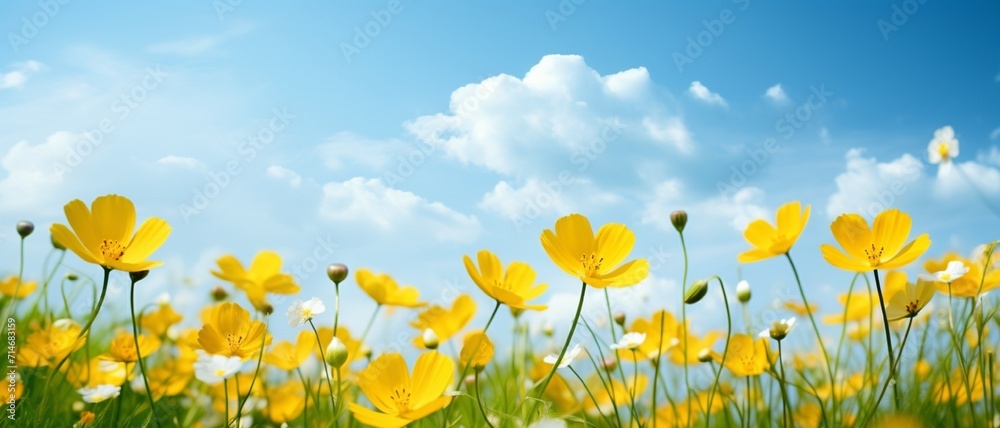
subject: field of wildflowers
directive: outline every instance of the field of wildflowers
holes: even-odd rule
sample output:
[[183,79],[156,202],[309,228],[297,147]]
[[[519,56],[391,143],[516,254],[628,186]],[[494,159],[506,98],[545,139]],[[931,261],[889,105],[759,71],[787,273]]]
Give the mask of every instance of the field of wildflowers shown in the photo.
[[[1000,306],[993,289],[1000,286],[1000,258],[994,241],[967,250],[970,254],[927,254],[932,239],[904,212],[890,208],[871,218],[845,212],[828,225],[810,222],[811,207],[792,200],[779,208],[775,219],[756,219],[745,229],[747,251],[732,255],[741,263],[774,263],[774,274],[794,276],[801,299],[785,301],[784,318],[762,331],[748,331],[750,288],[745,282],[727,284],[720,277],[688,278],[686,237],[687,214],[679,209],[670,216],[685,263],[682,294],[656,297],[664,307],[649,318],[611,311],[609,288],[631,287],[647,277],[651,263],[631,255],[636,237],[626,224],[593,225],[585,215],[569,213],[539,232],[541,247],[566,277],[540,279],[531,266],[485,249],[461,258],[471,280],[493,303],[485,325],[469,325],[477,310],[473,296],[460,295],[448,306],[426,304],[415,286],[400,286],[390,274],[332,262],[327,296],[300,296],[300,283],[282,269],[282,255],[261,249],[252,260],[221,256],[211,273],[228,286],[209,290],[215,303],[199,310],[174,308],[166,301],[138,308],[133,303],[145,277],[157,274],[156,250],[170,238],[171,226],[155,215],[137,223],[137,208],[124,196],[106,195],[90,202],[74,200],[65,205],[65,223],[52,224],[45,233],[26,220],[15,225],[22,248],[18,274],[0,281],[8,341],[8,396],[3,425],[40,427],[95,426],[216,427],[286,426],[303,427],[357,426],[496,427],[628,426],[632,427],[815,426],[999,426],[996,348]],[[831,232],[820,253],[829,264],[855,274],[835,303],[817,305],[795,264],[794,248],[804,228],[828,228]],[[547,310],[539,301],[553,283],[579,291],[576,315],[553,331],[532,332],[519,319],[524,312]],[[413,359],[396,352],[373,353],[369,335],[373,321],[389,308],[411,314]],[[128,322],[96,328],[113,271],[129,274],[131,311]],[[340,319],[342,287],[359,287],[378,304],[369,321]],[[946,168],[959,151],[952,128],[942,128],[929,145],[929,160]],[[722,302],[727,330],[703,330],[687,318],[711,299]],[[579,315],[586,299],[605,301],[609,323],[592,324]],[[514,336],[500,341],[490,327],[496,317],[513,317]],[[24,254],[24,240],[52,238],[50,255]],[[802,350],[781,347],[788,335],[807,335],[815,346]],[[73,256],[93,266],[90,272],[66,271],[61,261]],[[23,272],[25,258],[46,257],[45,268],[36,275]],[[270,330],[276,322],[299,328],[297,337],[275,337]],[[94,304],[83,314],[69,302],[92,294]],[[179,328],[184,313],[201,313],[195,328]],[[276,308],[268,297],[292,295],[292,304]],[[924,274],[908,275],[900,269],[921,262]]]

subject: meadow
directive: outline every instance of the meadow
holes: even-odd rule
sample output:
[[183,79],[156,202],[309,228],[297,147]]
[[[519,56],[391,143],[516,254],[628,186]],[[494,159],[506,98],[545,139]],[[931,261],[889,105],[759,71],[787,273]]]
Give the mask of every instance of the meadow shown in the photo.
[[[903,211],[888,208],[871,218],[846,212],[827,225],[811,219],[811,207],[792,200],[779,207],[775,219],[756,219],[745,229],[746,251],[732,255],[741,263],[769,263],[775,274],[793,277],[799,293],[772,310],[778,319],[763,331],[751,331],[749,302],[756,295],[749,283],[725,283],[721,277],[688,278],[686,234],[688,214],[678,209],[670,217],[684,261],[680,294],[656,297],[664,307],[649,317],[613,312],[610,289],[632,287],[649,275],[650,261],[632,256],[636,234],[624,223],[592,224],[584,214],[569,213],[538,233],[540,246],[566,277],[540,279],[532,266],[486,249],[463,257],[464,268],[482,295],[460,295],[447,305],[427,304],[416,287],[400,285],[391,274],[330,262],[328,295],[302,296],[293,276],[282,270],[282,255],[262,248],[251,261],[222,255],[211,273],[226,286],[203,290],[214,303],[198,310],[173,307],[169,300],[136,308],[135,296],[162,263],[154,260],[157,249],[170,238],[171,225],[155,215],[137,223],[137,209],[126,196],[106,195],[89,202],[74,200],[64,205],[65,221],[39,231],[28,220],[16,224],[22,256],[5,267],[18,273],[0,281],[7,334],[7,392],[3,426],[310,427],[521,427],[607,426],[622,427],[1000,426],[996,346],[1000,306],[994,288],[1000,287],[1000,255],[993,240],[961,253],[928,254],[932,239]],[[829,241],[819,249],[826,262],[853,275],[834,302],[817,302],[798,272],[793,255],[798,237],[805,228],[829,228]],[[526,312],[547,310],[541,298],[549,289],[572,286],[580,294],[574,318],[534,331],[521,319]],[[412,352],[393,352],[372,345],[371,324],[390,309],[409,314]],[[129,274],[131,311],[124,323],[98,323],[113,271]],[[359,286],[377,305],[369,320],[340,319],[342,288]],[[953,133],[941,132],[929,146],[929,160],[945,167],[958,152]],[[688,321],[710,301],[720,302],[727,329],[711,331]],[[601,323],[580,316],[586,300],[602,301],[608,310]],[[52,239],[49,254],[24,254],[25,239]],[[270,330],[278,322],[298,328],[297,337],[277,337]],[[784,339],[802,335],[815,346],[784,349]],[[23,272],[26,258],[43,258],[43,272]],[[490,329],[500,316],[513,319],[513,332]],[[90,265],[87,271],[68,270],[63,261],[75,257]],[[484,325],[470,323],[477,311],[489,311]],[[284,307],[274,306],[274,296],[287,296]],[[921,274],[908,274],[901,269],[917,267]],[[476,298],[494,303],[476,308]]]

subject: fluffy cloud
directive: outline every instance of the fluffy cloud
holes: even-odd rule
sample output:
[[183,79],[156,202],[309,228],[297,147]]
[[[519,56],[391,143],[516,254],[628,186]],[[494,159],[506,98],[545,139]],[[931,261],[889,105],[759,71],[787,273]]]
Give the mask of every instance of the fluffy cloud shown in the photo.
[[480,209],[500,216],[513,222],[518,231],[527,223],[541,216],[550,214],[559,216],[585,209],[594,209],[600,206],[606,206],[621,201],[622,197],[615,193],[603,191],[588,179],[575,177],[564,171],[558,178],[550,180],[532,178],[527,180],[523,186],[515,187],[506,181],[499,181],[494,189],[486,193],[478,205]]
[[19,142],[9,149],[0,161],[0,165],[6,173],[6,177],[0,180],[0,208],[7,210],[37,210],[46,205],[51,205],[50,201],[57,187],[62,181],[62,176],[56,166],[64,162],[67,155],[81,139],[80,135],[64,132],[58,132],[48,137],[44,143],[32,145],[25,141]]
[[727,107],[728,105],[721,95],[717,93],[713,93],[699,81],[693,81],[689,88],[689,93],[697,99],[711,105],[717,105]]
[[781,105],[787,104],[790,100],[780,83],[768,88],[765,93],[764,96],[776,104]]
[[872,218],[880,212],[897,205],[900,198],[912,188],[914,183],[921,178],[923,166],[919,160],[909,154],[905,154],[890,162],[880,163],[874,158],[863,157],[864,149],[850,149],[846,155],[846,171],[836,177],[837,192],[829,197],[827,207],[827,214],[831,219],[843,213],[858,213],[868,218]]
[[[950,199],[956,196],[968,196],[977,191],[990,195],[1000,194],[1000,171],[990,166],[971,161],[969,162],[948,164],[940,166],[934,183],[934,190],[935,196],[945,199]],[[998,160],[993,157],[986,160]],[[994,151],[990,155],[997,155]]]
[[679,180],[671,179],[662,182],[655,186],[653,193],[647,202],[642,214],[643,224],[651,224],[663,230],[674,230],[669,218],[671,212],[683,207],[692,216],[704,219],[703,222],[726,221],[734,230],[742,232],[753,219],[770,217],[770,212],[762,205],[765,198],[765,191],[755,187],[740,188],[730,196],[722,195],[709,198],[698,198],[694,195],[687,195],[684,186]]
[[319,213],[325,218],[348,228],[358,226],[368,227],[379,233],[390,234],[400,232],[426,234],[426,238],[447,242],[471,242],[479,236],[483,228],[476,217],[459,213],[439,202],[428,201],[412,193],[387,187],[380,179],[370,179],[356,177],[344,182],[331,182],[322,186],[323,194]]
[[266,170],[267,176],[280,181],[287,181],[293,188],[297,187],[301,184],[302,178],[299,174],[289,169],[280,166],[272,165]]
[[664,103],[657,99],[647,70],[641,67],[604,76],[588,66],[580,56],[566,55],[550,55],[544,57],[521,78],[503,74],[461,87],[452,93],[448,112],[419,117],[405,124],[408,131],[420,141],[442,149],[449,157],[505,174],[516,175],[532,175],[556,159],[564,161],[596,140],[603,139],[605,144],[624,132],[640,140],[659,141],[682,150],[690,148],[690,134],[676,115],[669,113]]
[[28,61],[14,64],[14,69],[6,73],[0,75],[0,89],[13,88],[21,88],[28,80],[29,76],[40,71],[45,67],[39,62],[30,60]]

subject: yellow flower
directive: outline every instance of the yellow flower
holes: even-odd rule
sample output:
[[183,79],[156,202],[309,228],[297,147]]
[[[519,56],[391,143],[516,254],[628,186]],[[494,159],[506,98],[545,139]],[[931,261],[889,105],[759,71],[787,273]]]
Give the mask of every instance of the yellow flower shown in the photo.
[[822,244],[821,251],[825,260],[833,266],[850,271],[863,272],[879,269],[892,269],[904,266],[915,260],[929,248],[931,242],[926,233],[904,245],[911,229],[911,219],[907,214],[895,209],[889,209],[876,216],[873,227],[869,228],[867,221],[858,214],[842,214],[831,224],[831,230],[835,238],[846,253],[842,252],[829,244]]
[[584,408],[591,416],[598,416],[602,413],[608,415],[613,413],[615,407],[629,405],[632,401],[632,397],[640,397],[644,391],[648,383],[648,378],[640,373],[637,377],[627,376],[627,385],[617,380],[612,380],[610,388],[605,386],[606,381],[594,376],[588,380],[589,389],[594,395],[593,399],[587,399],[584,403]]
[[31,367],[48,366],[54,365],[71,353],[81,348],[85,343],[87,335],[78,337],[82,330],[80,325],[69,319],[60,319],[41,329],[34,330],[27,338],[25,345],[21,349],[18,357],[20,364]]
[[[856,373],[838,381],[837,385],[831,388],[829,383],[816,388],[816,392],[820,399],[827,400],[832,393],[835,401],[840,401],[852,397],[860,391],[866,384],[864,375],[861,373]],[[878,385],[877,380],[869,383]]]
[[[430,328],[436,335],[439,343],[444,343],[461,330],[472,318],[476,310],[476,305],[473,299],[467,294],[462,294],[455,299],[450,310],[437,305],[431,306],[419,313],[416,320],[411,321],[410,325],[422,333],[425,329]],[[423,334],[418,334],[414,340],[415,347],[426,348],[423,342]]]
[[728,347],[728,350],[723,364],[736,376],[754,376],[762,374],[769,369],[771,363],[770,358],[771,358],[767,339],[760,338],[755,340],[749,336],[741,334],[736,334],[731,337]]
[[[619,357],[631,361],[638,360],[642,361],[653,360],[666,353],[676,344],[681,327],[679,323],[671,313],[664,310],[660,310],[653,314],[649,319],[639,318],[634,321],[628,331],[638,333],[645,334],[645,339],[634,352],[628,349],[618,350]],[[662,323],[662,335],[661,332],[661,321]]]
[[142,315],[140,319],[140,324],[141,328],[148,331],[158,337],[165,337],[169,328],[183,320],[183,316],[179,314],[168,304],[160,304],[156,310]]
[[527,263],[512,261],[505,272],[499,258],[493,253],[487,250],[481,250],[477,255],[479,270],[468,255],[462,256],[467,271],[475,284],[487,295],[497,301],[508,306],[512,309],[531,309],[540,311],[546,309],[547,305],[529,305],[525,303],[539,296],[548,288],[546,284],[533,285],[537,274]]
[[792,300],[785,300],[783,303],[783,307],[796,314],[800,316],[807,316],[811,313],[816,313],[819,311],[819,307],[815,304],[810,303],[807,309],[806,305],[798,301]]
[[178,359],[173,359],[167,361],[163,364],[147,370],[149,387],[155,400],[165,396],[176,396],[183,392],[194,377],[193,362],[189,362]]
[[[21,299],[25,298],[37,289],[37,282],[33,281],[26,281],[21,283],[19,290],[17,288],[18,284],[18,276],[11,276],[4,280],[0,280],[0,293],[8,297],[14,297]],[[17,292],[17,296],[13,296],[16,288]]]
[[301,382],[293,380],[279,386],[272,386],[265,389],[265,397],[268,405],[263,408],[263,415],[276,424],[285,424],[290,423],[297,418],[303,412],[306,402],[305,390]]
[[848,321],[867,322],[870,318],[875,307],[878,298],[877,294],[857,291],[850,293],[844,293],[838,296],[838,300],[845,307],[844,311],[839,311],[831,315],[823,316],[823,322],[827,324],[838,325]]
[[920,358],[914,365],[913,371],[916,376],[921,379],[925,378],[931,373],[932,367],[930,363],[926,360]]
[[125,363],[109,361],[99,356],[88,361],[78,364],[74,364],[65,369],[66,376],[66,380],[76,388],[85,387],[95,387],[102,384],[119,386],[124,384],[126,380],[132,378],[131,374],[127,369]]
[[[948,253],[938,260],[928,260],[924,263],[924,267],[927,272],[933,274],[947,269],[948,262],[961,261],[969,271],[964,275],[952,281],[950,287],[951,294],[956,297],[976,297],[980,292],[980,285],[982,284],[982,293],[1000,286],[1000,269],[987,269],[987,275],[983,276],[983,268],[988,265],[982,254],[972,259],[965,259],[955,253]],[[949,284],[945,282],[938,282],[936,286],[939,291],[945,294],[949,293]]]
[[781,206],[778,210],[776,216],[776,227],[761,219],[755,220],[749,224],[744,232],[744,237],[754,248],[742,253],[738,257],[739,263],[750,263],[765,260],[769,258],[786,254],[795,243],[804,229],[808,221],[811,209],[808,204],[802,211],[800,201],[792,201]]
[[413,308],[425,306],[427,302],[419,302],[419,293],[418,289],[412,286],[400,287],[394,279],[389,275],[384,273],[380,274],[373,274],[370,270],[362,268],[356,272],[356,281],[363,291],[373,299],[380,305],[395,306]]
[[269,345],[272,339],[267,333],[265,324],[260,321],[251,321],[249,312],[235,303],[228,302],[221,304],[214,309],[209,316],[209,320],[198,333],[198,342],[206,352],[210,354],[230,357],[237,356],[245,361],[256,356],[262,345]]
[[213,275],[219,278],[230,282],[237,288],[245,292],[249,300],[258,310],[262,309],[267,302],[266,297],[267,293],[290,295],[300,292],[300,287],[294,282],[294,278],[290,274],[281,273],[282,259],[277,253],[267,250],[262,250],[256,255],[251,263],[249,270],[245,269],[241,262],[232,255],[221,256],[217,261],[219,271],[212,271]]
[[478,330],[465,335],[459,358],[461,364],[469,364],[469,366],[478,370],[486,366],[492,358],[494,354],[494,345],[487,335]]
[[359,384],[362,391],[380,412],[373,411],[355,403],[349,403],[349,409],[360,423],[381,428],[391,428],[402,427],[433,413],[447,405],[452,397],[443,395],[452,379],[455,366],[451,359],[436,352],[432,351],[421,354],[415,362],[412,380],[405,361],[399,353],[382,354],[360,373]]
[[155,217],[148,218],[133,234],[136,218],[134,205],[129,199],[116,195],[109,195],[96,198],[89,209],[79,198],[68,203],[64,209],[70,228],[62,224],[53,224],[50,229],[54,241],[73,252],[86,262],[97,264],[109,269],[131,272],[138,272],[159,266],[163,262],[146,260],[165,242],[171,231],[170,226],[162,219]]
[[[955,406],[963,406],[970,401],[969,389],[971,392],[971,402],[981,402],[984,396],[982,379],[980,369],[976,366],[971,366],[968,370],[968,377],[964,376],[961,369],[957,368],[952,371],[950,378],[943,381],[940,380],[935,383],[932,390],[932,394],[934,402],[941,404],[954,401]],[[966,387],[968,385],[969,391]]]
[[266,363],[284,370],[294,370],[299,367],[307,360],[316,344],[316,339],[312,331],[302,330],[299,334],[295,345],[287,341],[281,341],[276,343],[273,348],[264,355],[263,360]]
[[137,362],[140,357],[145,358],[157,350],[160,346],[160,342],[158,338],[142,335],[138,335],[138,351],[135,343],[136,339],[131,333],[121,332],[111,342],[109,353],[104,355],[103,359],[110,361],[129,363]]
[[918,279],[916,284],[908,283],[906,274],[901,271],[890,271],[885,277],[886,313],[887,321],[895,321],[916,316],[929,302],[935,293],[935,286],[934,281],[929,281],[922,277]]
[[546,228],[541,236],[543,248],[555,264],[567,273],[578,278],[588,285],[596,288],[613,287],[625,287],[634,285],[646,278],[649,270],[649,262],[644,259],[638,259],[623,263],[634,246],[635,236],[633,232],[621,224],[615,223],[604,224],[595,235],[587,217],[579,214],[571,214],[556,220],[555,232]]
[[[712,347],[717,340],[725,336],[725,334],[717,331],[710,331],[700,338],[694,336],[689,329],[679,338],[681,343],[673,347],[671,354],[671,362],[678,365],[691,364],[698,364],[699,360],[698,356],[705,350],[712,352]],[[686,357],[685,359],[684,344],[685,337],[689,337],[686,347],[687,347]]]

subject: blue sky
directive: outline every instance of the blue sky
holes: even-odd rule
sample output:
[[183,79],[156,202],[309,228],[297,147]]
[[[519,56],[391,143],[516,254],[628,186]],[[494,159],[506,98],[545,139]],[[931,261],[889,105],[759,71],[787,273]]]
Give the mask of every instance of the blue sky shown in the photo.
[[[282,5],[254,1],[174,2],[168,5],[90,4],[52,1],[4,3],[0,20],[5,36],[0,72],[0,224],[32,219],[40,231],[28,241],[28,276],[37,276],[48,247],[47,226],[65,220],[60,209],[68,200],[117,193],[135,200],[141,218],[159,215],[175,229],[156,257],[167,262],[144,283],[139,302],[151,302],[165,290],[185,309],[204,302],[216,281],[209,273],[220,254],[232,253],[247,263],[261,248],[279,251],[304,287],[301,297],[333,298],[322,267],[334,261],[391,273],[402,283],[418,285],[427,301],[449,304],[456,291],[473,293],[482,308],[473,325],[484,324],[488,303],[466,276],[460,257],[488,247],[505,261],[527,260],[550,286],[548,315],[563,332],[578,286],[547,259],[537,237],[560,216],[579,211],[596,223],[623,222],[638,233],[634,256],[650,258],[656,269],[641,287],[616,293],[616,306],[643,317],[659,307],[679,311],[680,247],[666,216],[676,208],[690,211],[691,279],[718,273],[733,286],[738,276],[737,254],[747,248],[741,229],[755,217],[771,218],[778,205],[795,198],[812,206],[812,219],[794,252],[810,296],[825,312],[837,309],[826,302],[846,288],[851,276],[825,264],[817,246],[833,241],[828,224],[842,211],[874,215],[873,207],[897,207],[912,214],[915,232],[931,233],[930,257],[954,250],[965,254],[993,238],[998,220],[960,175],[927,162],[927,146],[937,128],[952,125],[962,146],[956,163],[994,205],[1000,198],[1000,30],[994,25],[1000,9],[996,2],[808,2],[773,4],[751,1],[685,3],[562,1],[441,5],[410,0]],[[794,290],[789,268],[779,259],[742,267],[754,289],[757,312]],[[344,288],[348,325],[360,331],[373,305],[350,280]],[[18,247],[12,229],[0,236],[7,272],[13,272]],[[376,332],[403,325],[413,314],[399,310],[377,325]],[[109,312],[124,318],[127,301],[111,298]],[[70,255],[66,264],[97,276],[98,271]],[[715,316],[699,314],[707,328],[723,326]]]

